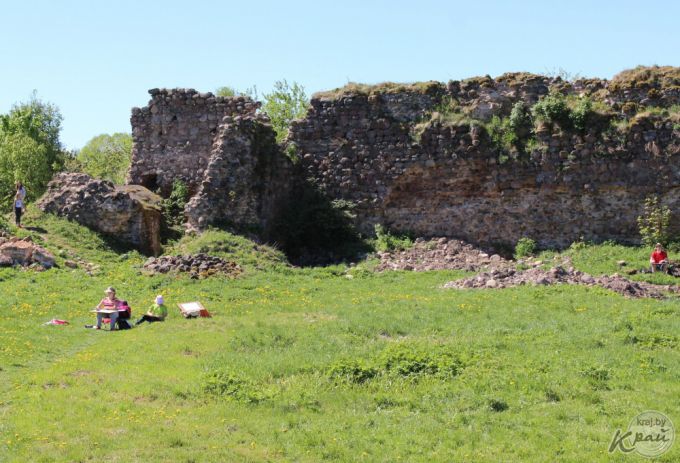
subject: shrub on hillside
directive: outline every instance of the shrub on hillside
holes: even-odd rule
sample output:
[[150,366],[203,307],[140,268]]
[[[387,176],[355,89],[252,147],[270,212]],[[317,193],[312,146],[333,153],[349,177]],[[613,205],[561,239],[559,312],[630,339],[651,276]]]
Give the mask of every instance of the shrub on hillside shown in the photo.
[[515,247],[515,258],[520,258],[530,256],[534,254],[536,250],[536,243],[533,239],[526,237],[522,237],[517,243]]
[[396,235],[389,232],[383,225],[377,224],[375,227],[375,232],[376,236],[375,245],[376,250],[383,252],[405,250],[411,248],[413,245],[413,241],[411,237],[407,235]]

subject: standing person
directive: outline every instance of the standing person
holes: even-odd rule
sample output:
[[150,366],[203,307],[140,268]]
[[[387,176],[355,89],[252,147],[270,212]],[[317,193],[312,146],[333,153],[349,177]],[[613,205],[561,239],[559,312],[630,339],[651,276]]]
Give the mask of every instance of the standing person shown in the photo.
[[100,312],[97,313],[97,324],[94,326],[90,325],[86,325],[86,328],[101,329],[102,322],[105,317],[110,318],[110,329],[111,331],[115,330],[117,320],[119,315],[117,310],[121,301],[116,296],[116,290],[112,287],[110,287],[105,290],[105,296],[96,307],[97,310],[101,309],[114,310],[114,312],[105,314]]
[[18,228],[22,228],[21,222],[21,218],[23,207],[23,200],[19,191],[17,191],[14,198],[15,223]]
[[155,303],[148,309],[147,313],[142,316],[136,323],[136,325],[139,325],[145,321],[150,322],[164,321],[166,317],[168,312],[166,307],[164,304],[164,300],[162,295],[158,295],[155,299]]
[[656,243],[655,248],[653,252],[650,257],[650,265],[652,273],[656,271],[660,271],[665,272],[668,266],[668,257],[666,252],[662,247],[661,243]]
[[23,186],[22,182],[19,181],[15,183],[15,189],[22,194],[22,198],[20,199],[25,200],[26,195],[26,191],[24,186]]
[[16,191],[14,199],[15,221],[17,227],[22,228],[21,222],[21,218],[24,207],[24,205],[26,194],[26,190],[21,182],[16,182],[15,185]]

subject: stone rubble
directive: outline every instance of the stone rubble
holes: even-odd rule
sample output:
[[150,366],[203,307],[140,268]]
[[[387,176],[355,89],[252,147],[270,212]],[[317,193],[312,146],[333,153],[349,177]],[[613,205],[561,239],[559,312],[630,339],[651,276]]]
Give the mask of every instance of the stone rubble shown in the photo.
[[241,267],[236,263],[202,253],[191,255],[151,257],[143,264],[143,268],[151,273],[159,273],[164,274],[173,272],[184,273],[189,273],[190,277],[194,279],[200,279],[219,274],[223,274],[233,278],[239,276],[242,272]]
[[424,271],[449,269],[471,271],[483,271],[491,269],[501,269],[514,268],[515,264],[511,261],[503,258],[497,254],[489,254],[463,241],[442,237],[425,240],[421,238],[416,239],[413,246],[407,250],[379,253],[380,263],[377,267],[377,271],[394,270],[401,270]]
[[42,247],[33,243],[30,237],[21,239],[17,237],[10,237],[2,236],[0,239],[0,267],[14,266],[31,267],[42,270],[51,268],[55,266],[55,259],[54,255]]
[[680,288],[673,285],[657,285],[644,282],[632,281],[617,274],[609,276],[593,276],[571,268],[566,269],[561,266],[556,266],[547,270],[537,267],[521,271],[510,268],[494,270],[463,279],[449,282],[443,285],[444,288],[465,289],[498,289],[524,285],[540,286],[558,284],[577,284],[589,286],[597,286],[614,291],[626,297],[637,298],[645,297],[652,298],[663,298],[669,293],[680,294]]

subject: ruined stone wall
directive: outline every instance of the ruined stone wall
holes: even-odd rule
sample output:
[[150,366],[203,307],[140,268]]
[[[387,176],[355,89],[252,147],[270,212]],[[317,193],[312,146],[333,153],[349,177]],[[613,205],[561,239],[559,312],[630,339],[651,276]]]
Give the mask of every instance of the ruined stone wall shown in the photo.
[[218,131],[218,126],[225,116],[254,114],[260,104],[246,97],[218,97],[210,93],[200,93],[191,89],[153,89],[149,91],[152,97],[148,105],[143,108],[133,108],[131,118],[133,142],[132,160],[126,183],[142,185],[154,191],[159,190],[165,197],[171,191],[173,181],[177,179],[186,182],[191,192],[195,192],[202,181],[204,171],[208,164],[213,143]]
[[[288,141],[296,149],[308,174],[316,179],[329,197],[353,201],[357,206],[357,225],[368,234],[378,222],[397,232],[410,232],[422,236],[452,236],[483,245],[512,244],[527,235],[545,246],[565,246],[578,239],[636,241],[637,232],[636,218],[641,212],[645,196],[659,194],[663,202],[676,211],[680,205],[680,122],[658,114],[640,114],[626,121],[618,131],[603,127],[611,120],[593,121],[585,132],[564,129],[553,123],[536,126],[534,145],[516,158],[500,152],[483,125],[495,115],[507,116],[515,102],[522,100],[530,106],[552,90],[568,95],[589,95],[608,106],[613,115],[621,113],[626,102],[644,107],[648,93],[620,90],[610,93],[607,81],[592,79],[568,83],[560,79],[524,74],[507,74],[496,79],[486,77],[445,84],[431,83],[397,87],[390,84],[365,88],[353,86],[313,97],[307,118],[293,124]],[[677,86],[656,88],[656,101],[661,107],[673,104]],[[448,120],[435,114],[452,100],[463,109],[460,120]]]
[[275,134],[267,118],[260,116],[237,116],[224,118],[213,146],[209,163],[198,191],[189,202],[185,211],[189,228],[201,231],[211,225],[229,225],[258,230],[263,238],[272,235],[272,222],[288,200],[288,195],[293,184],[292,179],[293,164],[281,151],[276,143]]
[[[370,235],[377,223],[397,232],[410,232],[423,236],[449,236],[484,245],[512,245],[525,235],[545,246],[565,246],[578,239],[636,241],[636,219],[648,194],[656,194],[673,209],[680,207],[680,116],[672,106],[679,103],[680,75],[678,68],[636,68],[611,80],[583,79],[573,82],[525,73],[509,73],[493,79],[488,76],[444,83],[356,85],[313,96],[307,117],[292,124],[284,147],[275,146],[270,125],[255,113],[259,104],[246,98],[219,98],[189,90],[151,90],[152,99],[148,107],[133,110],[133,163],[127,180],[169,192],[173,179],[188,181],[193,197],[185,210],[189,228],[202,229],[211,224],[256,225],[266,231],[299,178],[312,178],[329,198],[354,202],[358,229]],[[583,131],[554,121],[536,123],[530,131],[531,144],[507,152],[491,135],[489,123],[495,115],[507,119],[518,100],[530,107],[552,91],[573,97],[589,96],[598,106]],[[282,151],[298,153],[302,164],[294,170]]]

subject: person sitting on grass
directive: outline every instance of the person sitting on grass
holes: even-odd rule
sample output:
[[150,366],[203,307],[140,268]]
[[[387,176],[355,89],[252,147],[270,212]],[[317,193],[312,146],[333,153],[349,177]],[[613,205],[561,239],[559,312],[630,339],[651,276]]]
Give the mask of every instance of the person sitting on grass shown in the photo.
[[97,310],[113,310],[113,313],[107,313],[97,312],[97,323],[95,326],[91,325],[86,325],[86,328],[101,329],[102,322],[105,317],[110,319],[110,330],[112,331],[116,329],[116,324],[118,317],[118,308],[120,301],[116,296],[116,290],[112,287],[110,287],[105,290],[105,296],[95,308]]
[[148,310],[136,323],[136,325],[139,325],[145,321],[151,323],[153,322],[164,321],[168,313],[166,306],[164,304],[164,300],[162,294],[155,297],[155,302]]
[[659,271],[666,272],[668,267],[668,257],[666,252],[662,247],[661,243],[656,243],[655,248],[653,252],[650,257],[650,265],[652,273]]

